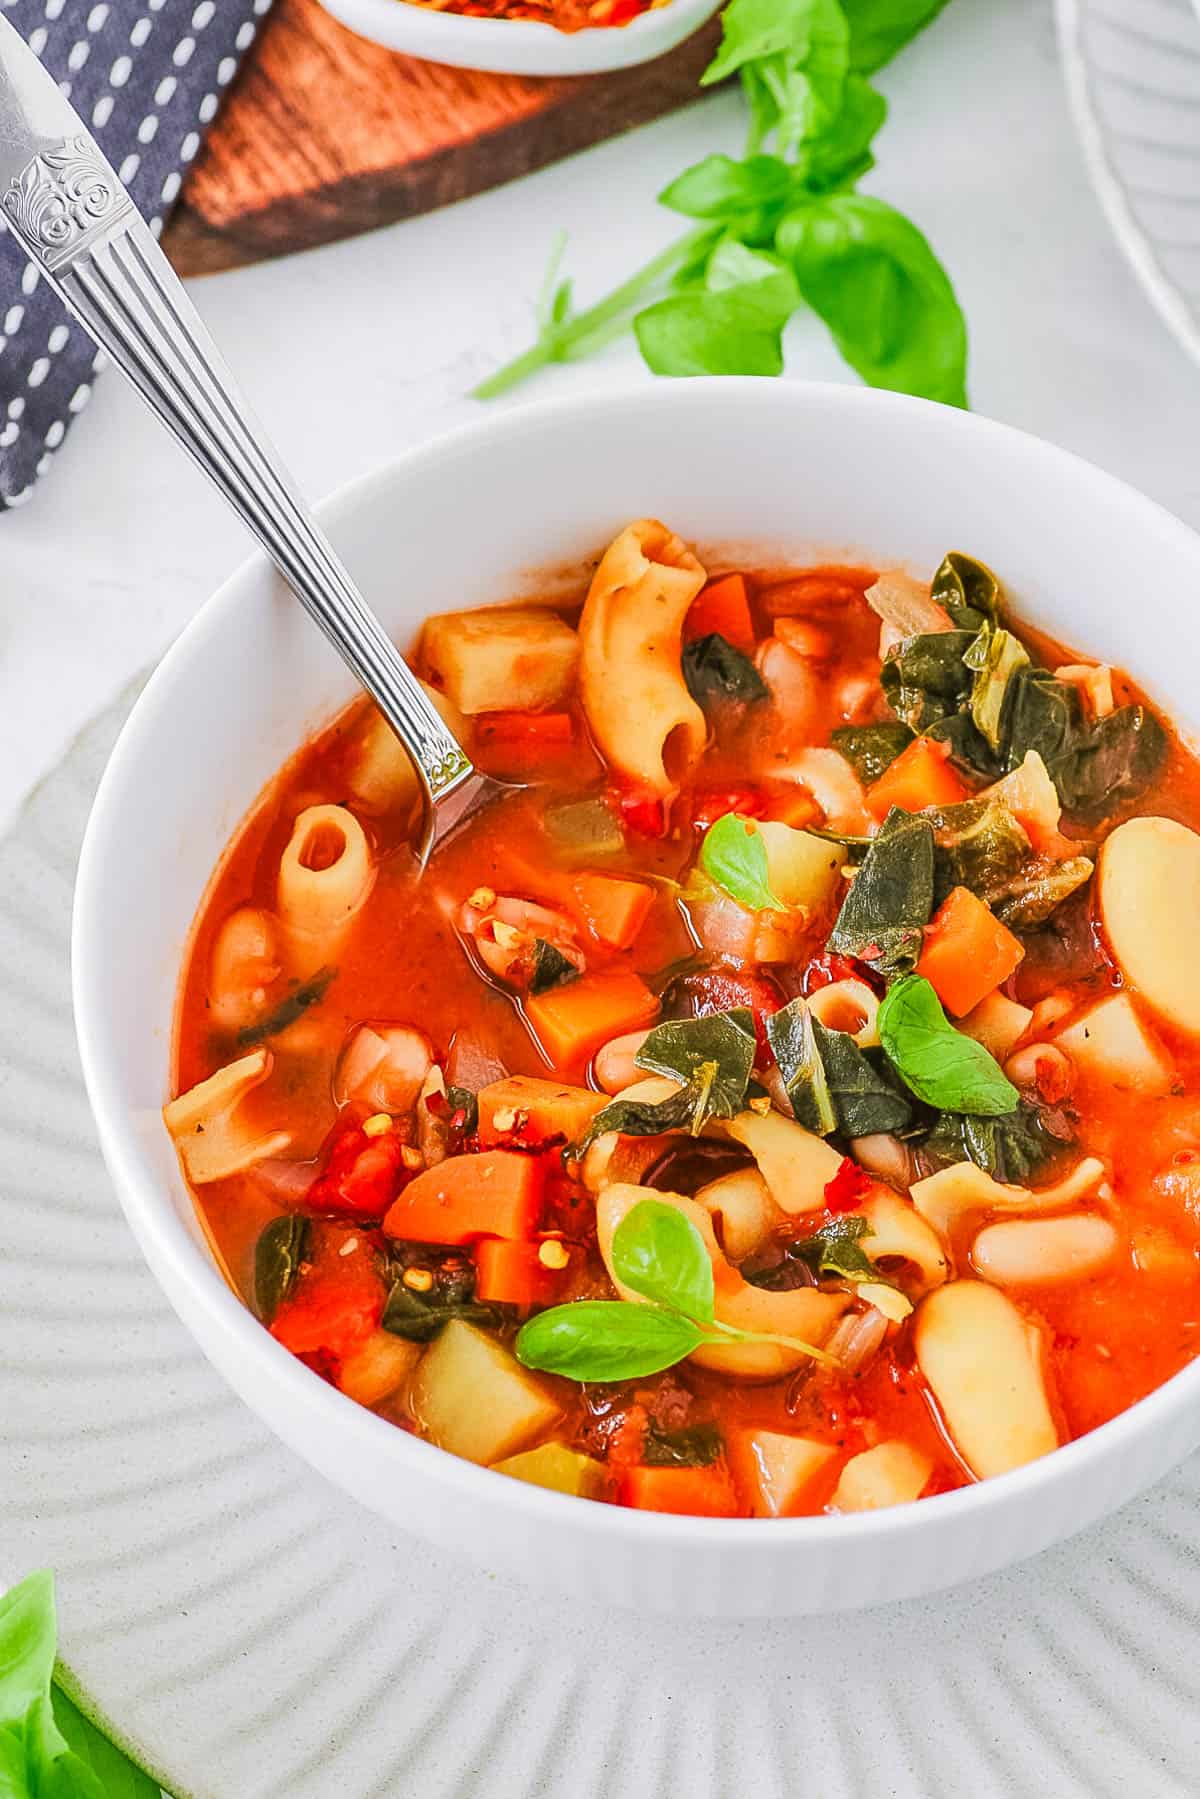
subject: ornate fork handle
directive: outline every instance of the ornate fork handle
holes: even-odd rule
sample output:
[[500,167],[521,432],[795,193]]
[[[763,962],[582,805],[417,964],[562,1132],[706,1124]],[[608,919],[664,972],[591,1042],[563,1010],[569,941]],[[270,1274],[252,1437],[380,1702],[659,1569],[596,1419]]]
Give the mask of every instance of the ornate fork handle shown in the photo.
[[157,244],[113,171],[87,135],[75,135],[47,145],[12,178],[0,201],[6,222],[62,299],[247,523],[296,594],[412,753],[430,804],[427,843],[442,832],[442,819],[434,823],[435,803],[466,783],[476,771],[371,611],[243,401],[220,355]]

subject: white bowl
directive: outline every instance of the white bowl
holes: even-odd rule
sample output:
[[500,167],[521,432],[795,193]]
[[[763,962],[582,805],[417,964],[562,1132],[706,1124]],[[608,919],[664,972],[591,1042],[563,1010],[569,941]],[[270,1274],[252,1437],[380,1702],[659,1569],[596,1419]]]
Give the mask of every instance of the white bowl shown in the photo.
[[545,77],[576,76],[631,67],[659,57],[685,40],[712,16],[724,0],[673,0],[618,27],[593,27],[567,33],[535,20],[481,18],[434,10],[402,0],[320,0],[327,10],[349,29],[388,48],[423,59],[466,68]]
[[[632,1606],[724,1616],[833,1610],[932,1591],[1029,1555],[1115,1509],[1200,1443],[1200,1362],[1107,1426],[1012,1474],[891,1512],[771,1522],[656,1516],[555,1495],[488,1472],[412,1438],[341,1396],[281,1348],[231,1293],[210,1258],[162,1122],[180,958],[197,905],[228,838],[280,762],[352,693],[352,681],[261,557],[253,559],[211,600],[161,663],[124,728],[95,803],[80,864],[74,927],[74,993],[83,1066],[107,1162],[142,1250],[183,1320],[224,1376],[285,1442],[347,1492],[401,1526],[533,1580]],[[950,546],[965,548],[999,570],[1022,615],[1070,643],[1130,669],[1175,716],[1194,726],[1195,596],[1200,590],[1200,539],[1156,505],[1071,455],[997,424],[951,409],[864,389],[731,379],[669,383],[497,414],[356,483],[322,508],[323,521],[391,632],[408,640],[424,613],[511,596],[537,567],[580,561],[635,515],[656,514],[692,541],[766,546],[797,557],[851,553],[932,568]]]

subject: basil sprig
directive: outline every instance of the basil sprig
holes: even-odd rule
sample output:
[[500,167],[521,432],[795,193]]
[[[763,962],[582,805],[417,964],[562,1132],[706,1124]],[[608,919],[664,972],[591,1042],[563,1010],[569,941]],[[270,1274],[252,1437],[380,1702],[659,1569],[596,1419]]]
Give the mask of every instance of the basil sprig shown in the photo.
[[698,860],[700,869],[724,892],[751,911],[784,910],[782,903],[771,890],[765,841],[752,821],[731,812],[716,820],[708,830],[702,842]]
[[800,1340],[772,1334],[737,1330],[715,1320],[712,1263],[700,1233],[688,1218],[662,1200],[637,1201],[615,1229],[611,1253],[615,1279],[648,1303],[625,1301],[577,1301],[540,1312],[522,1327],[514,1344],[517,1357],[526,1366],[582,1382],[609,1382],[645,1378],[672,1366],[703,1345],[739,1341],[771,1342],[796,1349],[818,1361],[834,1362],[825,1352]]
[[923,977],[912,973],[893,983],[880,1006],[877,1024],[881,1042],[890,1062],[913,1093],[925,1103],[941,1110],[980,1116],[1004,1116],[1016,1110],[1021,1096],[983,1045],[954,1028],[947,1019],[932,984]]
[[591,307],[575,311],[571,281],[558,278],[565,236],[554,244],[538,303],[535,344],[476,388],[477,398],[492,398],[553,363],[577,360],[632,327],[645,362],[658,375],[778,375],[783,367],[782,333],[791,316],[806,305],[824,322],[844,359],[869,383],[961,406],[966,404],[967,329],[950,281],[926,239],[910,221],[882,200],[853,191],[875,164],[871,146],[886,116],[886,102],[865,77],[902,48],[941,9],[942,0],[731,0],[723,12],[723,41],[701,79],[704,87],[736,75],[747,103],[750,129],[744,157],[710,154],[667,185],[658,199],[691,225],[678,239]]

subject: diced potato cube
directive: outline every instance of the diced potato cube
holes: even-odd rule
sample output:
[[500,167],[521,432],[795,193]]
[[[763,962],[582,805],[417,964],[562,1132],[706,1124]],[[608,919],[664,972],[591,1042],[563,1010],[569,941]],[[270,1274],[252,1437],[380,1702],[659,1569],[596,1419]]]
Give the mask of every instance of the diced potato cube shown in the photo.
[[1160,1096],[1170,1091],[1175,1079],[1175,1068],[1165,1048],[1141,1018],[1128,994],[1118,993],[1100,1001],[1077,1020],[1068,1023],[1053,1039],[1070,1057],[1082,1074],[1121,1090]]
[[570,1144],[582,1137],[595,1114],[608,1102],[606,1095],[565,1083],[517,1074],[491,1083],[478,1092],[480,1144],[486,1148],[514,1139],[532,1143],[561,1135]]
[[342,1362],[338,1384],[342,1392],[359,1403],[371,1407],[402,1390],[421,1358],[422,1346],[379,1328],[351,1355]]
[[777,821],[763,821],[756,826],[766,849],[769,885],[776,898],[786,907],[803,908],[811,914],[821,911],[842,887],[841,870],[848,857],[847,848]]
[[926,1484],[934,1465],[928,1455],[900,1441],[887,1441],[853,1457],[845,1465],[830,1503],[830,1510],[845,1512],[872,1510],[916,1500]]
[[552,1427],[560,1416],[560,1407],[543,1383],[525,1370],[502,1344],[470,1324],[456,1319],[448,1323],[420,1361],[411,1387],[412,1414],[439,1447],[477,1463],[490,1464],[513,1455]]
[[562,700],[573,686],[579,657],[578,634],[555,612],[539,608],[500,607],[434,616],[426,622],[421,643],[421,663],[432,684],[444,691],[465,715],[496,711],[524,711],[544,708]]
[[[356,801],[376,811],[410,811],[421,796],[420,785],[410,755],[381,713],[372,705],[356,731],[348,761],[348,780],[351,793]],[[465,719],[448,695],[422,682],[430,701],[460,743],[466,744],[468,730]]]
[[801,1436],[793,1436],[764,1429],[731,1432],[727,1440],[727,1452],[738,1483],[755,1516],[776,1517],[791,1513],[816,1477],[837,1452],[832,1445]]
[[583,1454],[571,1450],[561,1443],[552,1442],[493,1464],[494,1471],[555,1491],[586,1498],[594,1498],[605,1492],[609,1484],[609,1477],[603,1464]]

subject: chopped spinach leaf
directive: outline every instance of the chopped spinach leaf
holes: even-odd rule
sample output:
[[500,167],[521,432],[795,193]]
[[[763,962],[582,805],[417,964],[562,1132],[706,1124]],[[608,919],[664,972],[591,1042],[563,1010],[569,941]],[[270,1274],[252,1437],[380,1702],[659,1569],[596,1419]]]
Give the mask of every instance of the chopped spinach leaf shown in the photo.
[[922,946],[922,932],[932,913],[934,896],[934,830],[928,819],[893,808],[870,846],[844,900],[827,947],[835,953],[870,961],[887,974],[914,967]]
[[1023,669],[1014,676],[1006,723],[1005,766],[1010,770],[1019,767],[1028,751],[1038,751],[1054,783],[1065,810],[1085,823],[1098,821],[1140,794],[1157,773],[1166,755],[1167,736],[1156,716],[1140,705],[1125,706],[1089,726],[1078,689],[1041,669]]
[[931,598],[947,611],[959,629],[977,631],[988,623],[997,623],[1000,612],[1000,585],[995,575],[987,566],[960,552],[949,552],[931,581]]
[[984,627],[966,655],[965,660],[973,675],[969,704],[970,715],[977,729],[991,750],[999,751],[1003,740],[1002,725],[1010,684],[1018,671],[1029,666],[1030,659],[1024,647],[1014,635],[1006,630]]
[[716,1424],[706,1423],[666,1432],[651,1424],[647,1429],[642,1452],[642,1460],[648,1466],[698,1468],[710,1466],[720,1459],[724,1447],[722,1436]]
[[768,688],[751,660],[720,633],[713,632],[689,642],[683,652],[681,664],[685,682],[693,698],[704,708],[715,701],[754,702],[768,697]]
[[688,1088],[656,1102],[615,1098],[596,1115],[578,1145],[569,1152],[574,1159],[581,1156],[594,1140],[610,1132],[634,1136],[653,1136],[680,1129],[691,1129],[696,1112],[696,1099]]
[[578,978],[581,970],[555,946],[538,937],[534,942],[533,965],[529,991],[535,995]]
[[874,724],[838,727],[831,734],[831,744],[849,762],[864,785],[872,785],[913,740],[914,734],[906,724],[898,721],[884,721]]
[[912,1121],[912,1107],[888,1071],[860,1049],[849,1033],[828,1029],[812,1015],[803,999],[794,1000],[767,1020],[767,1033],[796,1119],[822,1137],[836,1130],[847,1138],[900,1131]]
[[323,967],[305,983],[296,986],[265,1019],[258,1023],[244,1027],[236,1033],[236,1043],[239,1048],[248,1048],[282,1033],[308,1010],[322,1000],[337,971],[332,967]]
[[934,722],[923,734],[934,740],[948,745],[952,760],[969,773],[995,780],[1004,772],[1000,756],[994,752],[976,726],[968,710],[961,710]]
[[959,710],[969,697],[974,675],[963,659],[977,636],[976,631],[953,630],[915,635],[894,646],[883,659],[880,678],[883,690],[897,717],[919,733]]
[[652,1029],[635,1058],[638,1067],[680,1081],[693,1092],[696,1109],[695,1131],[711,1116],[730,1118],[743,1108],[754,1060],[756,1042],[752,1012],[744,1006],[710,1016],[663,1022]]
[[935,836],[935,901],[939,905],[953,887],[965,886],[988,904],[1008,891],[1035,856],[1029,837],[1015,816],[998,800],[977,799],[926,811],[923,815],[931,821]]
[[837,1216],[810,1236],[789,1246],[789,1255],[806,1263],[819,1276],[828,1275],[854,1282],[880,1280],[881,1276],[861,1246],[862,1239],[873,1234],[868,1220],[861,1215]]
[[1057,680],[1048,670],[1032,667],[1019,671],[1012,681],[1008,716],[1006,720],[1005,766],[1008,772],[1019,767],[1029,751],[1037,751],[1063,797],[1059,778],[1067,774],[1087,729],[1079,691],[1075,686]]
[[254,1290],[256,1311],[263,1323],[270,1325],[280,1307],[290,1295],[308,1250],[311,1232],[311,1221],[300,1213],[286,1213],[270,1221],[261,1232],[256,1245]]
[[464,1117],[460,1128],[462,1136],[473,1136],[478,1127],[478,1103],[476,1094],[466,1087],[451,1085],[446,1090],[446,1097],[452,1117],[461,1111]]
[[1093,862],[1086,856],[1074,856],[1055,863],[1035,861],[1010,884],[1006,892],[992,902],[994,912],[1001,922],[1014,929],[1031,929],[1044,924],[1057,907],[1088,882],[1094,870]]
[[390,1333],[414,1342],[428,1342],[452,1319],[492,1328],[504,1320],[502,1308],[480,1302],[475,1298],[475,1271],[461,1256],[455,1255],[431,1266],[427,1256],[409,1266],[426,1267],[433,1277],[433,1285],[426,1291],[419,1291],[406,1284],[404,1277],[406,1270],[398,1265],[381,1320],[382,1327]]
[[1024,1101],[1009,1113],[991,1117],[970,1116],[954,1112],[941,1112],[921,1144],[924,1155],[940,1166],[962,1161],[974,1162],[1000,1182],[1023,1183],[1057,1151],[1071,1141],[1070,1132],[1064,1132],[1062,1116]]

